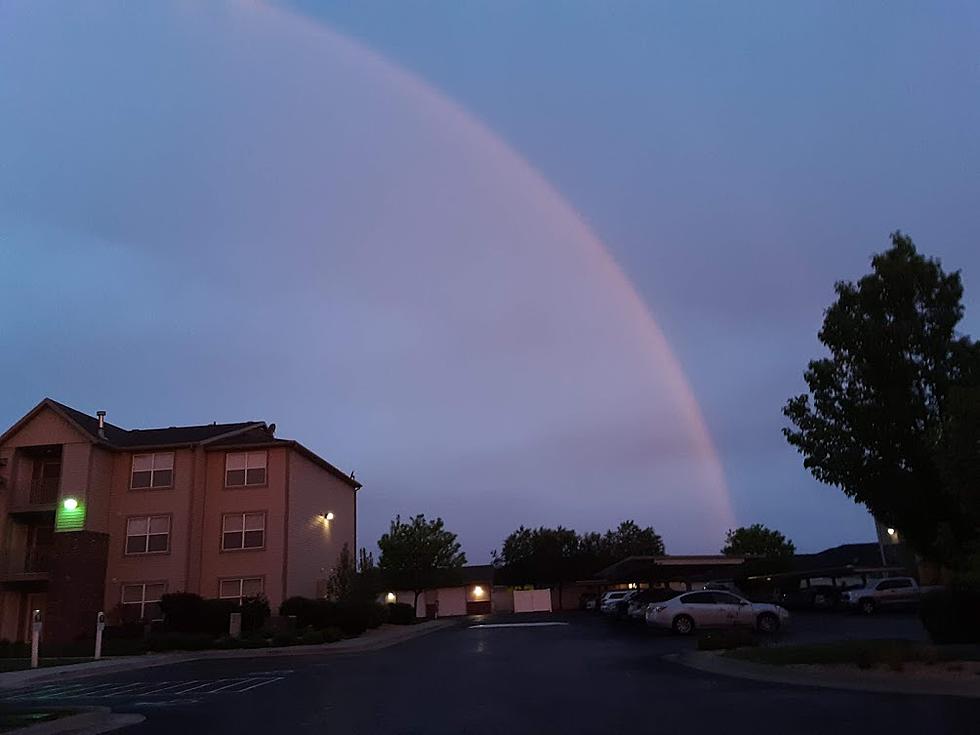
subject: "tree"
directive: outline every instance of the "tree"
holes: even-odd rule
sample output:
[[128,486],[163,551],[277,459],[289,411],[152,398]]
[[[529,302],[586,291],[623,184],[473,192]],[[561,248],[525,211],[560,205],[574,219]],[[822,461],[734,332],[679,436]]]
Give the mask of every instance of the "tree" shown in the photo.
[[604,541],[605,545],[604,553],[611,558],[611,563],[630,556],[661,556],[665,554],[665,549],[663,541],[660,535],[656,533],[653,527],[641,528],[632,520],[623,521],[614,531],[607,531]]
[[645,555],[663,555],[665,551],[662,539],[652,527],[642,528],[632,521],[624,521],[617,528],[604,533],[590,532],[580,535],[573,530],[559,526],[555,528],[542,527],[531,529],[520,526],[505,539],[500,554],[493,553],[494,563],[501,568],[501,580],[513,584],[556,585],[560,601],[564,584],[591,577],[601,569],[628,556]]
[[346,600],[352,597],[356,582],[357,571],[354,559],[348,544],[344,543],[338,558],[337,564],[333,569],[326,582],[326,592],[328,597],[334,600]]
[[414,606],[416,610],[419,596],[422,591],[439,583],[441,574],[458,569],[467,563],[455,533],[446,530],[442,519],[426,520],[424,515],[420,514],[403,523],[398,515],[391,523],[389,531],[380,538],[378,544],[381,551],[379,567],[387,583],[392,586],[412,590],[414,594]]
[[952,459],[958,450],[976,458],[976,445],[963,447],[968,416],[957,419],[951,411],[958,395],[965,395],[980,386],[980,348],[968,337],[957,334],[956,328],[963,315],[960,273],[945,273],[938,261],[920,255],[909,237],[897,232],[892,235],[892,247],[872,258],[872,272],[856,282],[836,283],[837,300],[827,309],[818,337],[831,354],[810,362],[804,377],[810,392],[789,399],[783,411],[794,427],[784,428],[786,439],[804,455],[804,465],[820,481],[836,486],[857,502],[864,504],[880,522],[899,529],[907,543],[928,559],[948,562],[977,535],[977,518],[965,507],[954,486]]
[[741,527],[734,530],[729,530],[726,535],[725,546],[720,552],[727,556],[736,556],[753,557],[769,559],[783,559],[794,556],[795,547],[792,541],[788,540],[782,533],[757,523],[747,527]]

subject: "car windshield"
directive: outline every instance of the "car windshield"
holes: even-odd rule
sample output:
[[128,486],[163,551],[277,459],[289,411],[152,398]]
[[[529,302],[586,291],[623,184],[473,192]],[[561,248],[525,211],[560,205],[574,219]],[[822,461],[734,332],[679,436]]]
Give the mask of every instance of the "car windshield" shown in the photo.
[[559,734],[665,731],[945,733],[980,728],[980,0],[0,0],[0,730],[156,733]]

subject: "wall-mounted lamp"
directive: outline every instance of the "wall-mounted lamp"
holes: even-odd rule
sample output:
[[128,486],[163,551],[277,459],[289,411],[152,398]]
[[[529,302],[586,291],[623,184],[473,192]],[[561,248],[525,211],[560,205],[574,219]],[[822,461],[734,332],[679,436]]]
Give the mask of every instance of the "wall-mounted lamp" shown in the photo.
[[896,530],[895,529],[890,527],[886,529],[889,536],[893,536],[893,538],[896,534]]
[[484,594],[484,590],[482,586],[476,585],[473,589],[473,595],[476,597],[482,597]]
[[64,498],[63,505],[64,510],[71,512],[77,510],[78,506],[78,502],[74,497]]
[[322,514],[322,518],[326,521],[332,521],[334,518],[334,513],[332,512],[327,512]]
[[386,602],[389,603],[395,603],[397,598],[394,592],[388,592],[386,595]]

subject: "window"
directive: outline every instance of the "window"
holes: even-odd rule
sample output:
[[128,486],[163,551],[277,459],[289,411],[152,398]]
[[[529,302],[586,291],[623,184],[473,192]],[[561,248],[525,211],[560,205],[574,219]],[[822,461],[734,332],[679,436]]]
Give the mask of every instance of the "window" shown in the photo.
[[173,487],[174,452],[169,452],[163,453],[143,454],[134,455],[132,465],[131,489],[160,488]]
[[227,453],[226,458],[226,471],[225,483],[226,487],[260,486],[266,484],[267,451],[257,451],[249,452]]
[[709,592],[697,592],[685,596],[681,598],[682,603],[687,604],[716,604],[715,593]]
[[219,583],[219,597],[223,599],[237,599],[240,603],[243,597],[254,597],[263,594],[263,579],[254,577],[250,578],[222,579]]
[[130,583],[122,585],[121,602],[123,606],[125,619],[130,619],[130,615],[136,620],[146,619],[153,620],[162,618],[159,603],[161,598],[165,591],[166,584],[162,583]]
[[886,590],[908,588],[912,586],[910,580],[902,579],[893,579],[891,580],[885,580],[878,584],[877,590],[882,591]]
[[713,592],[716,604],[738,605],[742,603],[742,599],[730,593],[718,592]]
[[158,516],[145,516],[129,518],[127,524],[125,554],[166,553],[169,549],[170,517],[165,515]]
[[255,513],[247,513],[225,514],[222,519],[222,550],[251,549],[262,548],[264,545],[265,513],[259,512]]

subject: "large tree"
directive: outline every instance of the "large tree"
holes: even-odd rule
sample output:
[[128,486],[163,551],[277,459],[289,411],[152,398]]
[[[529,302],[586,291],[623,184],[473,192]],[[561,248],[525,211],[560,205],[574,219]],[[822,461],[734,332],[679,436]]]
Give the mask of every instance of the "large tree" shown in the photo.
[[390,585],[412,590],[414,594],[414,606],[417,610],[418,597],[425,589],[436,586],[444,579],[444,575],[465,565],[466,559],[456,535],[446,529],[442,519],[427,520],[424,515],[420,514],[403,523],[399,515],[391,523],[389,531],[380,538],[378,544],[380,550],[379,567],[386,581]]
[[574,531],[560,526],[556,528],[541,527],[534,529],[521,526],[506,538],[499,554],[494,552],[493,557],[496,564],[501,567],[501,580],[513,584],[555,585],[559,591],[559,600],[564,584],[588,578],[603,568],[628,556],[645,555],[663,555],[665,551],[662,539],[652,527],[642,528],[630,520],[603,534],[592,532],[579,535]]
[[[819,337],[830,355],[810,362],[804,377],[810,392],[790,399],[783,410],[794,426],[783,429],[788,441],[802,453],[805,465],[819,481],[837,486],[857,502],[864,504],[880,521],[899,529],[907,543],[928,558],[949,562],[976,533],[977,518],[971,516],[950,480],[959,464],[951,459],[963,443],[964,417],[957,418],[953,410],[959,400],[978,386],[980,353],[975,342],[955,331],[963,315],[961,278],[958,272],[946,273],[938,261],[920,255],[909,237],[897,232],[892,235],[892,247],[872,258],[872,272],[855,283],[843,281],[836,284],[837,300],[827,309]],[[976,445],[958,451],[977,453]]]
[[747,527],[741,527],[727,532],[724,547],[720,553],[729,556],[738,556],[769,559],[783,559],[793,556],[795,552],[795,545],[780,532],[757,523]]

